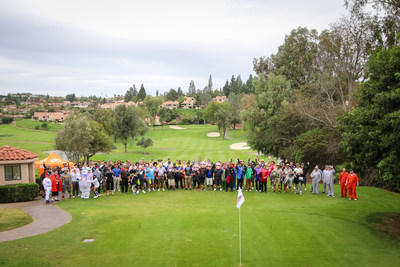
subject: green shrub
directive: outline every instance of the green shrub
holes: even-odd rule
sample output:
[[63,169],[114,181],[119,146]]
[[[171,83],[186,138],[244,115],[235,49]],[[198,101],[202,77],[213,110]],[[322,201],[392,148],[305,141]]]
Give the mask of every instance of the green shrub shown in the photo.
[[39,125],[36,125],[35,128],[37,130],[41,129],[40,128]]
[[5,124],[9,124],[15,119],[12,117],[2,117],[1,120],[2,123]]
[[39,192],[39,185],[36,183],[32,183],[28,184],[6,185],[0,186],[0,203],[7,203],[18,202],[29,201],[34,199],[38,196]]

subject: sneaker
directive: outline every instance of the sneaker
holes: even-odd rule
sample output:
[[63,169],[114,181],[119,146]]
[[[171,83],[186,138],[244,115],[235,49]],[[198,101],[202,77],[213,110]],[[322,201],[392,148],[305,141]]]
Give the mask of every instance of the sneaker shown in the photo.
[[216,188],[213,190],[216,191]]
[[306,190],[308,189],[304,188],[305,191],[308,191]]
[[252,190],[254,190],[254,187],[252,187]]
[[157,190],[160,191],[160,188]]
[[188,190],[186,187],[185,190]]
[[75,198],[75,196],[72,196],[72,198]]
[[221,189],[220,187],[220,191],[223,191],[222,187]]
[[153,191],[155,191],[154,187],[152,190]]
[[162,190],[163,191],[165,191],[164,187]]
[[143,189],[142,192],[142,193],[146,193]]
[[356,201],[359,199],[354,199]]
[[248,190],[245,191],[248,192]]
[[334,197],[336,196],[332,195],[333,198],[336,198]]
[[148,190],[149,193],[151,191],[149,187]]
[[175,188],[173,188],[173,191],[175,191]]
[[300,191],[300,195],[302,195],[302,191]]

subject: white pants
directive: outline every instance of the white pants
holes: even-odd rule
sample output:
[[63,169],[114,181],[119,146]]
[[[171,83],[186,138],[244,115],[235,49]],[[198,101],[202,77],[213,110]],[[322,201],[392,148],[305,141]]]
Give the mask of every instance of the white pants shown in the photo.
[[206,185],[213,185],[213,179],[211,178],[206,178]]
[[49,188],[45,188],[45,200],[48,201],[49,201],[50,196],[52,192],[52,187],[47,187]]

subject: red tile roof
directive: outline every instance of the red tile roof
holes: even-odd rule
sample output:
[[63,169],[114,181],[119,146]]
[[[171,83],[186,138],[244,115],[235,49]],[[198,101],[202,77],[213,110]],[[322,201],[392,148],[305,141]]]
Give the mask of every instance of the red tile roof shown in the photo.
[[31,152],[21,149],[9,146],[8,147],[7,145],[0,148],[0,161],[17,160],[24,160],[33,159],[38,157],[38,155],[32,152]]

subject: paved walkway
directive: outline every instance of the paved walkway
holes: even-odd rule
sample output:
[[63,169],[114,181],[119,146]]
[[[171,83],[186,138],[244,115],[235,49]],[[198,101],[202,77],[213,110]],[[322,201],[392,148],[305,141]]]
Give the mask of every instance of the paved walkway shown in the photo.
[[0,204],[0,208],[20,208],[27,212],[33,219],[33,222],[27,225],[8,231],[0,232],[0,242],[14,240],[22,238],[36,235],[44,233],[59,227],[71,221],[72,217],[70,214],[58,207],[51,205],[45,205],[44,199],[34,201],[15,203]]

